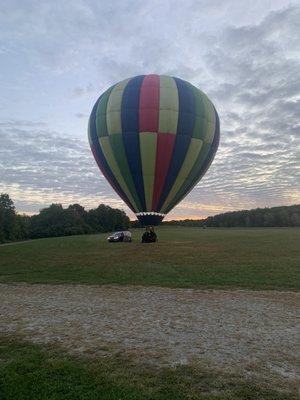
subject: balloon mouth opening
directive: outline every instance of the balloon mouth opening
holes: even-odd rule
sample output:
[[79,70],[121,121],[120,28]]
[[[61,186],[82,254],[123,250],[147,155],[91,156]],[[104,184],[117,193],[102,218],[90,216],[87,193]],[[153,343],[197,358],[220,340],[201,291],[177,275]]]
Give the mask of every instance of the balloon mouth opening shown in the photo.
[[152,212],[140,212],[135,214],[141,224],[144,226],[156,226],[160,224],[165,216],[166,215],[162,213]]

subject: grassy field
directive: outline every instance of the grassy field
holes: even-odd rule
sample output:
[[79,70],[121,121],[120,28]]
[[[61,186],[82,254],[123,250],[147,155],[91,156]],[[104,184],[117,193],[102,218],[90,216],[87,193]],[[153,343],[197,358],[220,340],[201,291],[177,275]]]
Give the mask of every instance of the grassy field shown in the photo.
[[[239,288],[262,289],[298,290],[300,286],[299,268],[300,264],[300,229],[211,229],[162,227],[157,230],[159,243],[142,245],[139,241],[143,230],[133,230],[133,243],[110,244],[105,241],[108,234],[44,239],[0,246],[0,283],[22,282],[35,283],[70,283],[132,285],[205,288]],[[74,358],[58,348],[33,345],[13,336],[0,338],[0,399],[9,400],[97,400],[143,400],[182,399],[197,400],[295,400],[299,397],[290,389],[288,393],[270,387],[264,382],[227,374],[217,370],[209,370],[201,364],[181,366],[174,368],[157,368],[137,363],[134,359],[119,356]]]
[[35,345],[3,338],[0,342],[0,398],[4,400],[96,400],[118,400],[122,399],[131,400],[181,400],[185,399],[196,400],[295,400],[299,397],[295,394],[279,392],[269,387],[259,385],[239,377],[206,370],[198,366],[184,366],[160,369],[147,366],[135,365],[132,361],[119,358],[76,359],[64,355],[56,349],[42,349]]
[[299,249],[300,237],[300,229],[294,228],[226,229],[174,228],[162,227],[157,229],[159,244],[144,244],[138,243],[143,230],[133,230],[134,243],[124,243],[110,244],[105,241],[107,234],[45,239],[41,239],[24,243],[0,246],[0,282],[59,283],[109,284],[128,285],[153,285],[169,287],[232,288],[297,290],[300,286],[300,253]]

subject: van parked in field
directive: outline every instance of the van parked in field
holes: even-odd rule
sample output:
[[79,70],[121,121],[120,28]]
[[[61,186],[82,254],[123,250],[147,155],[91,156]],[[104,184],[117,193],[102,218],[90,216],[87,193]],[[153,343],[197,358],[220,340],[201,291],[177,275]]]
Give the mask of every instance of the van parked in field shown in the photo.
[[110,242],[132,242],[132,238],[131,233],[130,231],[119,231],[112,233],[109,237],[108,235],[107,241]]

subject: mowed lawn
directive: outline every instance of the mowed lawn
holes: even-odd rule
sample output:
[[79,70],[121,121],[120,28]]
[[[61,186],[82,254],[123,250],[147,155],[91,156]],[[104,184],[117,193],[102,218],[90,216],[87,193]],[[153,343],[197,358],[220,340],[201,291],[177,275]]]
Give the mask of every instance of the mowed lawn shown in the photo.
[[298,290],[300,285],[300,228],[210,229],[174,227],[159,227],[157,231],[159,240],[158,244],[143,244],[139,242],[143,230],[133,229],[133,243],[122,243],[110,244],[106,242],[107,234],[44,239],[35,240],[23,243],[0,246],[0,282],[59,283],[109,284],[128,285],[153,285],[169,287],[273,289],[288,290]]
[[281,390],[237,376],[211,371],[198,365],[188,366],[179,366],[172,368],[157,368],[147,365],[137,365],[129,359],[124,359],[116,357],[90,358],[73,358],[56,349],[47,349],[24,342],[6,339],[0,339],[0,398],[4,400],[122,400],[267,400],[295,400],[299,399],[294,390]]

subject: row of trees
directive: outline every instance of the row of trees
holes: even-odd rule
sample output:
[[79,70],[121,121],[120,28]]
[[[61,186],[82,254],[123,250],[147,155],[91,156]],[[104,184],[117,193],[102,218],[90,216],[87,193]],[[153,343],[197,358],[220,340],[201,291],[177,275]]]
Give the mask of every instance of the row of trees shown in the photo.
[[[21,215],[17,214],[13,203],[8,194],[0,194],[0,243],[2,242],[47,237],[108,232],[119,230],[126,230],[130,227],[140,227],[138,221],[131,222],[127,216],[123,211],[101,204],[97,208],[86,211],[80,204],[73,204],[65,208],[60,204],[52,204],[50,207],[40,210],[39,214],[31,216]],[[165,225],[172,225],[196,227],[277,227],[300,226],[300,205],[295,205],[291,206],[287,206],[268,208],[262,208],[224,213],[201,220],[185,220],[164,222]]]
[[195,227],[195,226],[218,227],[287,227],[300,226],[300,205],[295,205],[291,206],[286,206],[267,208],[261,208],[230,212],[220,214],[201,220],[188,220],[164,222],[166,224]]
[[87,211],[80,204],[73,204],[65,208],[60,204],[52,204],[50,207],[40,210],[39,214],[31,216],[21,215],[17,214],[13,203],[8,194],[0,194],[0,242],[12,241],[46,237],[74,235],[81,234],[98,233],[129,229],[130,221],[126,214],[122,211],[102,204],[95,209]]

